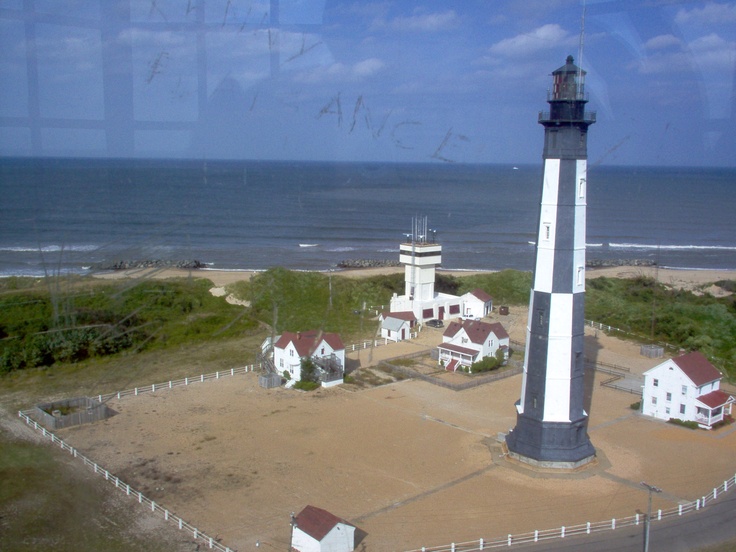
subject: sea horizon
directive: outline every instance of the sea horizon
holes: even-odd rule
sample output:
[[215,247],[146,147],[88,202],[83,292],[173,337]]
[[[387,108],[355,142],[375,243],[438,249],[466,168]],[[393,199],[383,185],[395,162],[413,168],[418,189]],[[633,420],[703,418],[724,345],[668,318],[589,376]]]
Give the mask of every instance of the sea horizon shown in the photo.
[[[334,271],[340,262],[351,260],[395,261],[414,217],[426,217],[443,249],[442,270],[491,271],[507,269],[532,270],[543,166],[539,165],[281,161],[0,157],[0,192],[6,204],[0,226],[0,276],[86,273],[116,261],[153,260],[175,261],[196,260],[215,270],[264,270],[276,265],[295,270]],[[598,165],[588,167],[589,191],[587,214],[587,260],[639,260],[672,269],[736,270],[736,235],[729,206],[736,204],[736,169],[724,167],[673,167]]]

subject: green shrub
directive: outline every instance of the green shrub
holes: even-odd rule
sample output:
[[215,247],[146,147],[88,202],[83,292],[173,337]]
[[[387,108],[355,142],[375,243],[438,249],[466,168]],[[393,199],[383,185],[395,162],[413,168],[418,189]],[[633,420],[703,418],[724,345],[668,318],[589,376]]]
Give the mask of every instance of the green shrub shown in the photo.
[[641,401],[636,401],[638,402],[635,402],[630,405],[630,409],[633,410],[640,411],[641,407]]
[[305,391],[311,391],[320,387],[322,385],[318,382],[310,381],[302,381],[295,382],[294,388]]
[[697,422],[678,419],[676,418],[669,418],[668,423],[681,426],[690,429],[698,429],[699,427]]
[[475,373],[481,373],[490,371],[498,369],[500,367],[501,363],[498,358],[492,356],[488,356],[490,357],[485,357],[479,361],[472,364],[470,368],[470,372]]

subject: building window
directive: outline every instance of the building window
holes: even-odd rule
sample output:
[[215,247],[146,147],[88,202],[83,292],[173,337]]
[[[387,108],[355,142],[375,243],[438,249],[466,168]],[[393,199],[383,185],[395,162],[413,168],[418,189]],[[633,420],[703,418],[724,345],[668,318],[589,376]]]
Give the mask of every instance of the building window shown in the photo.
[[292,358],[294,356],[294,352],[293,349],[291,349],[290,348],[289,353]]
[[284,359],[282,358],[279,359],[279,364],[280,368],[283,368],[284,366]]
[[653,380],[653,385],[654,387],[658,387],[659,382],[657,378],[656,378],[654,379]]
[[680,410],[680,414],[685,414],[686,406],[687,405],[681,404],[680,407],[679,412]]
[[684,396],[688,395],[687,394],[687,386],[685,385],[684,384],[681,388],[681,394]]
[[669,402],[670,402],[672,398],[672,394],[669,392],[667,392],[666,395],[666,401]]
[[323,357],[325,354],[325,349],[323,346],[321,349],[321,353],[320,353]]
[[551,233],[551,223],[547,222],[543,223],[543,239],[548,241],[550,239]]
[[652,404],[655,405],[657,404],[657,397],[652,397],[651,400]]
[[666,414],[669,415],[670,413],[670,408],[668,407],[666,407]]

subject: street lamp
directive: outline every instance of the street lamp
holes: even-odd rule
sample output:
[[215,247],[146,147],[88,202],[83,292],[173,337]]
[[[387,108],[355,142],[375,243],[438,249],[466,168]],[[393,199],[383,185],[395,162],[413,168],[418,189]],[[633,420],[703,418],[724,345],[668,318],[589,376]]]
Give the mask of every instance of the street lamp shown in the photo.
[[647,515],[645,520],[644,543],[644,552],[648,552],[649,546],[649,539],[650,525],[652,505],[652,492],[660,493],[663,491],[659,488],[643,481],[639,483],[644,487],[648,489],[648,508]]

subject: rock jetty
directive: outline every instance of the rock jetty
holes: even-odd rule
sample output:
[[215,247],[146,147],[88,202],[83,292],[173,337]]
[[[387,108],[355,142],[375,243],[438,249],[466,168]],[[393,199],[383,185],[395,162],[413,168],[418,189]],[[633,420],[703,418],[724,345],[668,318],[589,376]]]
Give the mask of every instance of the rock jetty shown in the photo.
[[139,269],[162,268],[195,269],[199,269],[206,268],[206,264],[196,260],[181,260],[177,261],[173,260],[151,259],[153,260],[120,260],[109,263],[102,263],[95,268],[98,270],[120,270]]
[[337,263],[337,268],[346,269],[357,269],[374,268],[397,267],[403,266],[397,260],[377,259],[346,259],[348,260],[343,260]]
[[632,266],[647,267],[656,266],[657,262],[647,259],[590,259],[586,261],[587,268],[603,268],[625,266]]

